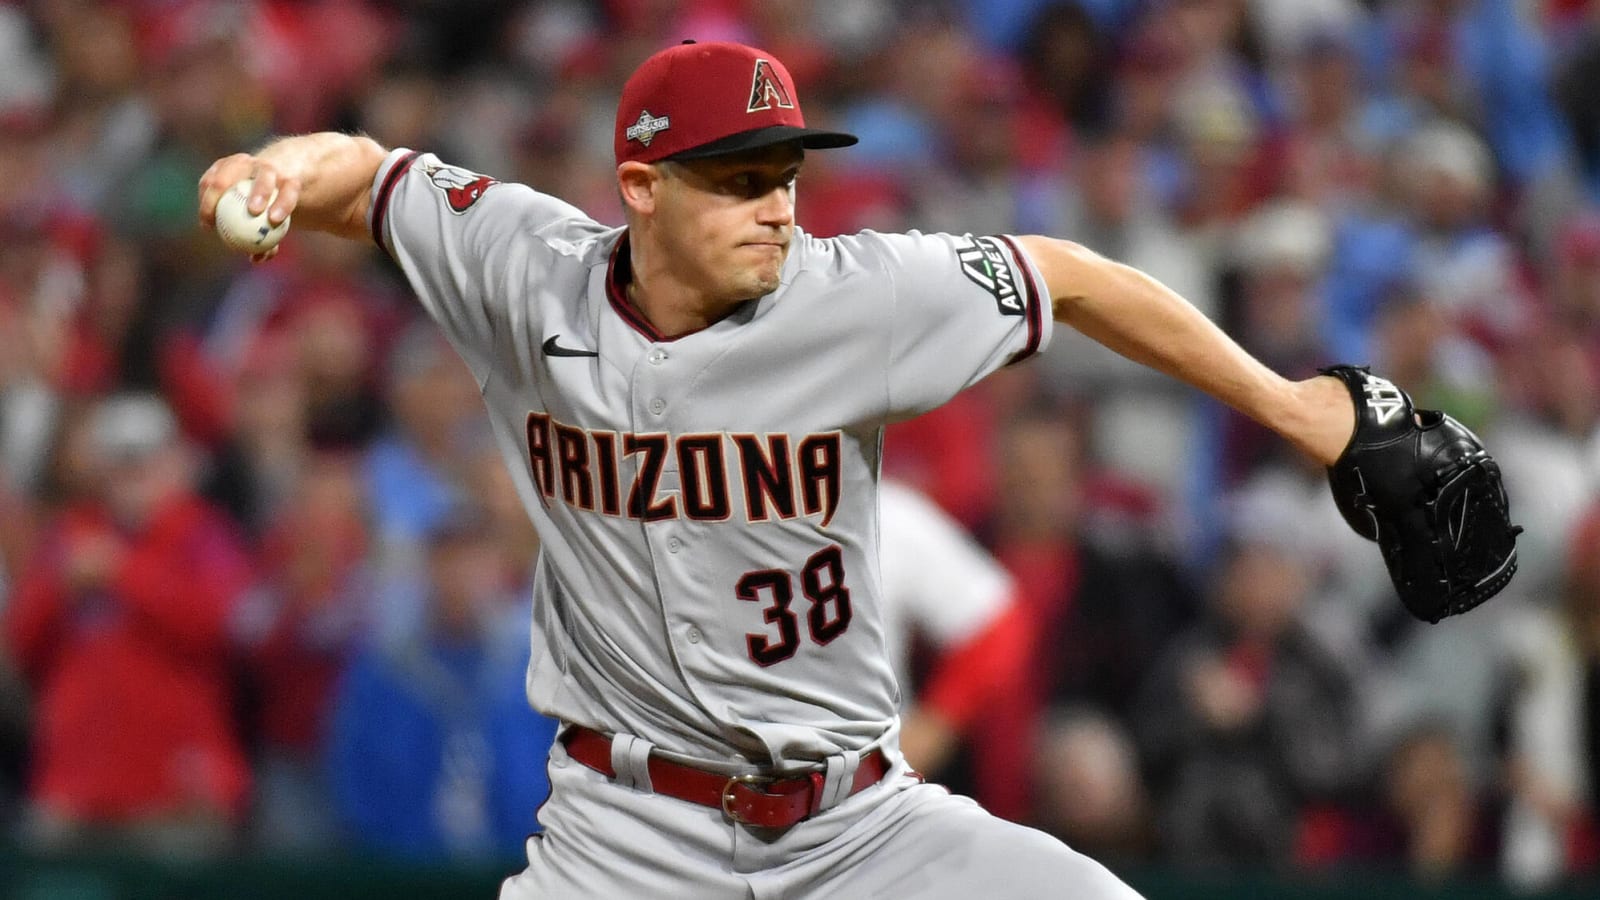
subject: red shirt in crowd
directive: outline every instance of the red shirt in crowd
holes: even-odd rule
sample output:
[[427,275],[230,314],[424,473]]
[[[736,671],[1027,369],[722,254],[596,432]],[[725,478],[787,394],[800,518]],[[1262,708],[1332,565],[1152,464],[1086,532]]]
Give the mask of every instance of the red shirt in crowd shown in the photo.
[[64,575],[65,548],[85,535],[112,533],[116,527],[104,509],[86,505],[67,510],[53,526],[0,621],[0,639],[34,688],[37,706],[31,791],[35,801],[56,813],[81,821],[115,823],[204,808],[235,817],[243,813],[251,779],[230,712],[229,623],[233,608],[251,580],[247,557],[223,517],[194,497],[183,494],[160,506],[140,534],[124,535],[125,549],[106,588],[74,592]]

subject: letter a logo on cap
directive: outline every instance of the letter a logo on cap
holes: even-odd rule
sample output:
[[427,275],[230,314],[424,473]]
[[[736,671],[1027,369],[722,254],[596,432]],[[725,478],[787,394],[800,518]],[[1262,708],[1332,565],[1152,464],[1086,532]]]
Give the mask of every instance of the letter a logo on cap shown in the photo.
[[794,108],[794,102],[780,80],[776,76],[769,61],[765,59],[757,59],[754,72],[750,98],[746,112],[754,112],[772,109],[774,99],[778,107],[788,109]]

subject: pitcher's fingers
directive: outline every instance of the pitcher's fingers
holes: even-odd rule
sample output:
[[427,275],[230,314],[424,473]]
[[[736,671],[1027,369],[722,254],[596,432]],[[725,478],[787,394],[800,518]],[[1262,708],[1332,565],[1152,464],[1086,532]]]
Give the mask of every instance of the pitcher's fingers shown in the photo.
[[300,191],[300,181],[295,178],[283,178],[278,184],[278,193],[268,213],[269,224],[275,227],[289,217],[297,204]]
[[279,178],[276,168],[258,162],[251,175],[253,182],[251,191],[246,204],[248,212],[252,215],[258,215],[266,209],[272,194],[279,186]]
[[218,159],[202,175],[197,184],[198,200],[197,212],[200,223],[207,228],[214,228],[215,208],[224,188],[218,187],[217,180],[218,169],[224,161]]
[[248,154],[237,153],[215,161],[200,178],[198,186],[199,197],[198,212],[201,223],[209,228],[214,228],[215,209],[221,197],[233,184],[250,176],[256,167],[256,160]]

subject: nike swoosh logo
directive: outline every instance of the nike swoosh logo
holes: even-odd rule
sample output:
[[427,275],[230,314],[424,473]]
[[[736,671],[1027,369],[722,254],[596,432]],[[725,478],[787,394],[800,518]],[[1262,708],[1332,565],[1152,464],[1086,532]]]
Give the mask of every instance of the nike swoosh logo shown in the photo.
[[561,346],[557,342],[560,335],[556,334],[547,339],[542,345],[542,349],[545,355],[557,357],[598,357],[597,351],[570,348]]

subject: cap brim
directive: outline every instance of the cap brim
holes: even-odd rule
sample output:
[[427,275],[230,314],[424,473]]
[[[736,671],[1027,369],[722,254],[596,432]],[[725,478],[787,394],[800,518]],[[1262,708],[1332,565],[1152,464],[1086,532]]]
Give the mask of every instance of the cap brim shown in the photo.
[[827,149],[851,146],[859,142],[857,137],[847,133],[785,125],[773,125],[738,133],[673,154],[666,158],[674,160],[696,159],[724,155],[756,149],[797,140],[804,149]]

